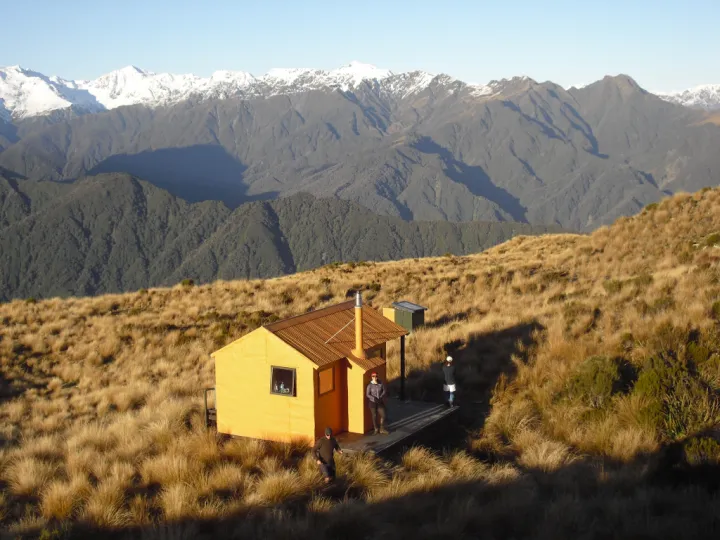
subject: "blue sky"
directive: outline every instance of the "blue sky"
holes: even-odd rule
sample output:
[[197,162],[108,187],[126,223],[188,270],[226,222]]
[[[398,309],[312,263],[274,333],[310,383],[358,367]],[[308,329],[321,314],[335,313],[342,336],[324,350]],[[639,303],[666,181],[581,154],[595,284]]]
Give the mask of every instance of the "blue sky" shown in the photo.
[[130,64],[156,72],[191,73],[206,76],[218,69],[243,70],[258,75],[273,67],[313,67],[329,69],[357,60],[398,71],[420,69],[436,73],[444,72],[465,81],[479,83],[516,75],[528,75],[539,81],[551,80],[562,85],[591,82],[609,74],[627,73],[649,90],[668,91],[708,83],[720,83],[720,0],[651,1],[639,0],[614,1],[516,0],[509,2],[477,0],[410,1],[398,0],[350,2],[310,0],[253,2],[240,0],[125,0],[121,2],[105,0],[6,0],[2,8],[3,45],[0,49],[0,65],[16,65],[71,79],[92,78]]

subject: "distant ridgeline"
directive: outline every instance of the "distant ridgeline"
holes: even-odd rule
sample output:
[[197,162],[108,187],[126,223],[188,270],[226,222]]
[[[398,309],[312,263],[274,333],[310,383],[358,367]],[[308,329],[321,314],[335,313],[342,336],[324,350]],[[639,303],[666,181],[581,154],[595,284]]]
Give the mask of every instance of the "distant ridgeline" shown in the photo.
[[[609,76],[581,88],[570,88],[521,76],[473,86],[447,76],[417,72],[394,74],[368,66],[353,64],[332,72],[282,70],[257,78],[239,72],[210,80],[189,76],[167,77],[129,67],[92,82],[64,82],[17,68],[6,68],[7,84],[0,91],[0,166],[35,181],[73,181],[88,175],[125,172],[192,202],[217,199],[233,209],[244,203],[308,193],[316,197],[332,197],[358,203],[376,214],[420,221],[509,221],[559,225],[569,230],[592,231],[674,193],[716,186],[720,177],[720,127],[707,110],[684,107],[650,93],[626,75]],[[3,111],[3,91],[8,97],[4,104],[15,109]],[[70,93],[79,103],[62,102]],[[70,88],[86,88],[86,92],[64,92]]]
[[478,252],[515,236],[561,231],[560,227],[539,227],[513,222],[413,222],[394,217],[376,215],[360,205],[336,199],[317,199],[304,193],[271,201],[245,203],[232,211],[219,201],[189,203],[148,183],[125,174],[108,174],[83,178],[74,183],[36,182],[14,178],[0,174],[0,299],[100,294],[176,284],[187,278],[199,283],[218,279],[263,278],[297,272],[340,261],[374,261]]

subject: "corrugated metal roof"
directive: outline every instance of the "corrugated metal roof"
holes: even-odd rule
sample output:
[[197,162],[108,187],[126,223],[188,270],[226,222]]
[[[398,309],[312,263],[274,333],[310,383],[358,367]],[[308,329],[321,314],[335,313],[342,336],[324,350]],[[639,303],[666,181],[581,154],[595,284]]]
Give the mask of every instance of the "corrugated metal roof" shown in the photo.
[[374,369],[382,365],[386,362],[382,357],[378,356],[370,358],[364,359],[359,359],[351,355],[350,360],[351,362],[356,364],[362,369],[366,370]]
[[413,312],[426,310],[429,308],[407,301],[401,301],[397,302],[391,303],[392,307],[393,307]]
[[[360,360],[353,357],[351,352],[355,345],[354,301],[350,300],[339,304],[279,321],[265,326],[265,328],[293,347],[319,366],[327,365],[339,359],[348,357],[365,369],[376,367],[384,362],[381,358],[379,364],[375,364],[375,359]],[[363,348],[366,350],[409,333],[406,329],[383,316],[374,309],[366,305],[363,308]],[[366,363],[369,367],[365,368]]]

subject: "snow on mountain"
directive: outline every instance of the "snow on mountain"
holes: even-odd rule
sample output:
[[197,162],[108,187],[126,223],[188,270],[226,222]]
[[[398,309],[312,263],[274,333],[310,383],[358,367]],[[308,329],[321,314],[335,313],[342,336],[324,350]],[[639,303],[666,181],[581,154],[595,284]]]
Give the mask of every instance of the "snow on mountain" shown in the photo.
[[78,86],[88,91],[105,108],[110,109],[126,105],[145,103],[161,104],[171,102],[197,83],[197,78],[191,75],[156,74],[142,70],[133,66],[129,66],[102,76],[92,81],[78,81]]
[[720,109],[720,84],[702,85],[693,88],[678,92],[664,93],[656,93],[659,97],[667,101],[689,107],[710,110],[716,110]]
[[415,71],[395,75],[390,78],[386,85],[386,91],[403,98],[427,88],[435,77],[434,75],[420,71]]
[[370,89],[391,94],[394,98],[403,99],[432,87],[441,87],[451,93],[467,90],[469,95],[480,98],[496,94],[509,84],[527,78],[518,78],[492,82],[487,85],[469,85],[446,75],[435,75],[421,71],[396,74],[369,64],[354,61],[333,71],[305,68],[273,69],[258,78],[247,72],[219,71],[206,78],[190,74],[177,75],[165,73],[153,73],[130,65],[89,81],[74,81],[51,77],[15,66],[0,69],[0,118],[22,118],[46,114],[56,110],[74,107],[80,112],[96,112],[123,106],[140,104],[153,107],[168,105],[193,97],[202,99],[227,98],[235,96],[256,97],[295,93],[310,90],[325,89],[347,91],[355,90],[367,83]]
[[356,87],[366,80],[381,80],[391,75],[391,71],[358,62],[352,62],[346,66],[328,71],[309,69],[272,69],[265,76],[257,77],[245,72],[219,71],[206,78],[190,74],[179,75],[149,72],[131,65],[112,72],[90,81],[71,81],[45,75],[15,66],[0,69],[0,116],[20,118],[45,114],[55,110],[76,106],[89,112],[110,109],[126,105],[143,104],[151,106],[160,106],[174,103],[193,96],[208,98],[223,98],[238,95],[268,95],[324,88],[336,88],[346,91]]
[[306,68],[278,68],[272,69],[265,75],[256,79],[258,86],[263,87],[271,94],[280,93],[290,93],[298,91],[327,88],[347,91],[356,88],[366,81],[377,82],[384,80],[392,75],[391,71],[368,64],[353,61],[348,65],[328,71]]
[[40,73],[24,69],[18,66],[12,66],[0,69],[0,115],[8,119],[12,116],[28,116],[44,114],[59,109],[64,109],[76,104],[90,111],[101,110],[90,95],[81,89],[72,81],[67,81],[57,77],[48,77]]
[[328,74],[330,78],[338,81],[342,84],[346,85],[350,88],[355,87],[365,80],[375,80],[379,81],[385,79],[393,74],[390,70],[379,68],[373,65],[362,63],[357,61],[353,61],[347,65],[331,71]]

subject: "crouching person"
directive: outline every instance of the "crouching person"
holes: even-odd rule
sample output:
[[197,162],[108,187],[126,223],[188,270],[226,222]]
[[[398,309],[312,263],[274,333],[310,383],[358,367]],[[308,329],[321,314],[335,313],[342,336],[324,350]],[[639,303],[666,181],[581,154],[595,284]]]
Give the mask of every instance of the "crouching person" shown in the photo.
[[313,449],[313,454],[324,478],[325,483],[328,484],[336,477],[336,470],[334,458],[334,452],[343,453],[337,441],[332,435],[332,429],[328,426],[325,430],[325,436],[318,439]]

